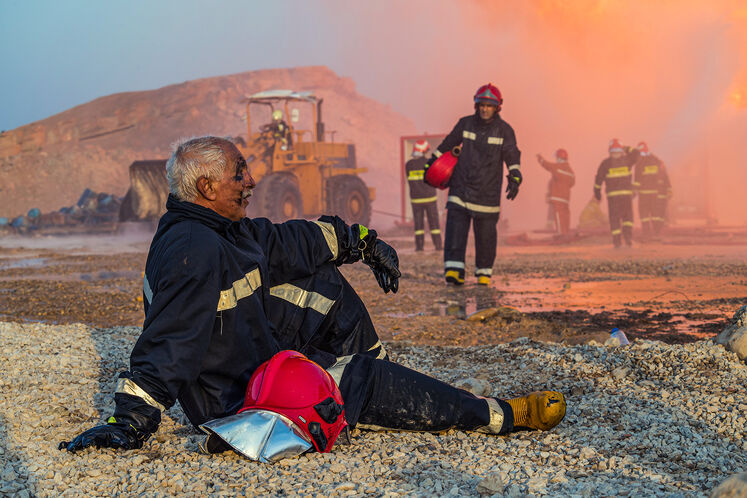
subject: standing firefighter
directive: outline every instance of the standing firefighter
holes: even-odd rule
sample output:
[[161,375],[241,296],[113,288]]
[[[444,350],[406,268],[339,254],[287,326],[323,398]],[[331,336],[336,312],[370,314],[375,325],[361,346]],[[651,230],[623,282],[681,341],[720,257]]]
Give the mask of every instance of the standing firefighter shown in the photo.
[[606,181],[606,194],[608,202],[609,220],[614,247],[617,248],[621,246],[621,235],[627,246],[632,246],[633,211],[632,207],[633,189],[633,168],[638,158],[638,152],[636,148],[622,146],[617,139],[612,139],[609,144],[609,157],[602,161],[596,175],[594,189],[594,195],[597,201],[601,201],[601,191],[602,183]]
[[474,96],[475,113],[461,118],[449,134],[438,147],[428,162],[428,167],[442,154],[461,144],[462,150],[449,182],[444,258],[445,278],[448,283],[460,285],[464,283],[466,248],[471,221],[474,225],[476,253],[476,276],[480,285],[489,285],[496,253],[498,220],[500,209],[503,163],[508,167],[507,199],[512,200],[517,196],[522,179],[520,171],[520,155],[513,128],[498,115],[503,101],[498,88],[490,83],[479,88]]
[[635,167],[634,185],[639,195],[638,204],[640,217],[644,235],[659,234],[664,223],[664,213],[668,194],[671,192],[668,176],[665,170],[663,162],[656,156],[650,153],[646,143],[641,141],[638,145],[640,157]]
[[436,250],[442,250],[441,232],[439,226],[436,189],[424,182],[424,170],[426,163],[425,153],[430,149],[430,144],[425,140],[420,139],[414,144],[412,158],[405,164],[407,175],[414,223],[415,237],[415,251],[422,251],[424,247],[424,216],[427,215],[431,237]]
[[537,158],[541,166],[552,174],[549,189],[549,202],[554,213],[556,228],[562,236],[567,236],[570,230],[570,192],[575,183],[575,176],[571,167],[568,161],[568,154],[566,150],[561,148],[557,150],[555,154],[556,162],[550,162],[544,159],[542,155],[538,154]]
[[657,196],[657,200],[654,213],[654,232],[658,235],[666,222],[668,201],[672,198],[672,190],[670,181],[664,164],[662,163],[660,167],[660,171],[661,177],[659,185],[659,191]]

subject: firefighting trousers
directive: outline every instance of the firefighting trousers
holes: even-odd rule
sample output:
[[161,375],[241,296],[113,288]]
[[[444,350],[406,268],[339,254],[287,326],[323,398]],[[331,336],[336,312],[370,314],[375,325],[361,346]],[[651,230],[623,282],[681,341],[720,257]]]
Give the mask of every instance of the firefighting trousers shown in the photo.
[[561,235],[565,235],[569,233],[570,229],[570,210],[568,202],[556,201],[554,200],[550,203],[553,208],[557,230]]
[[471,221],[474,226],[476,275],[492,276],[492,267],[496,257],[498,213],[476,213],[459,206],[449,205],[447,215],[444,254],[444,265],[445,271],[457,271],[460,278],[464,279],[466,249]]
[[639,193],[638,206],[639,214],[644,234],[650,234],[654,228],[657,205],[657,193]]
[[412,208],[415,234],[415,244],[416,250],[423,250],[424,246],[424,237],[425,233],[424,224],[424,219],[427,214],[429,229],[434,246],[437,251],[442,249],[441,233],[439,221],[437,202],[436,201],[424,203],[411,203]]
[[618,196],[608,197],[608,207],[610,227],[614,246],[618,248],[621,244],[621,234],[628,246],[632,243],[633,214],[632,203],[632,195],[620,195]]
[[660,194],[657,197],[655,205],[653,218],[654,222],[653,224],[655,233],[659,234],[664,225],[666,220],[666,213],[668,202],[666,195]]
[[[350,423],[369,429],[390,429],[437,432],[449,429],[474,430],[496,434],[508,433],[513,429],[513,413],[508,403],[502,400],[480,398],[464,390],[456,388],[436,379],[389,361],[375,359],[367,356],[355,355],[341,377],[340,387],[346,410],[346,420]],[[348,398],[352,395],[362,398],[360,414],[352,421],[348,410]]]

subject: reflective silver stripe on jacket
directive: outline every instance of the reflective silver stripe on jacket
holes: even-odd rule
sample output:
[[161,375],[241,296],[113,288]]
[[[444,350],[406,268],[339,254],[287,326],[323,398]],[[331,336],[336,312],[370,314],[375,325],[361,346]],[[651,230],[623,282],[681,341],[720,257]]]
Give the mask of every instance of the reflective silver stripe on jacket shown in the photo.
[[349,355],[337,358],[336,362],[331,367],[326,370],[332,376],[335,381],[335,383],[339,386],[345,367],[349,364],[353,357],[353,355]]
[[463,138],[471,139],[472,140],[476,140],[476,134],[472,132],[465,130],[463,132]]
[[443,266],[447,269],[451,268],[455,268],[464,269],[465,267],[465,263],[461,261],[445,261]]
[[131,395],[139,398],[149,405],[159,409],[163,412],[166,408],[159,403],[141,388],[135,382],[128,378],[119,378],[116,386],[115,393],[121,393]]
[[[345,369],[355,355],[347,355],[336,358],[336,362],[326,370],[333,378],[339,387]],[[386,357],[387,353],[381,341],[379,340],[366,351],[370,352],[379,349],[376,359],[383,359]]]
[[274,296],[289,302],[301,308],[309,308],[323,315],[327,314],[335,302],[335,301],[328,298],[318,293],[306,290],[291,284],[287,283],[270,288],[270,295]]
[[259,268],[256,268],[248,273],[242,278],[233,282],[232,287],[228,289],[221,291],[217,311],[222,311],[236,307],[238,300],[249,296],[261,286],[261,278]]
[[503,137],[488,137],[487,142],[489,144],[495,144],[499,145],[503,143],[504,140]]
[[376,359],[383,359],[386,357],[387,353],[383,345],[379,339],[373,346],[368,349],[369,352],[379,348],[379,352],[377,355]]
[[508,166],[508,170],[510,171],[515,170],[520,170],[520,165],[518,164],[515,164]]
[[338,255],[338,244],[337,239],[333,225],[331,223],[319,221],[313,221],[321,230],[327,244],[333,256],[332,261],[336,260]]
[[447,200],[453,203],[475,212],[492,213],[500,213],[500,206],[489,206],[481,205],[463,201],[458,197],[453,195],[449,195]]
[[149,282],[146,275],[145,277],[144,275],[143,286],[143,292],[148,303],[152,303],[153,293],[149,284]]
[[558,173],[572,177],[572,178],[575,177],[574,173],[572,172],[560,169],[557,169],[556,172]]
[[499,434],[503,425],[504,417],[504,413],[497,401],[493,398],[484,398],[488,406],[490,414],[490,421],[488,425],[476,428],[474,431],[491,434]]
[[566,199],[557,197],[552,197],[552,195],[549,199],[552,201],[554,201],[568,204],[570,200]]

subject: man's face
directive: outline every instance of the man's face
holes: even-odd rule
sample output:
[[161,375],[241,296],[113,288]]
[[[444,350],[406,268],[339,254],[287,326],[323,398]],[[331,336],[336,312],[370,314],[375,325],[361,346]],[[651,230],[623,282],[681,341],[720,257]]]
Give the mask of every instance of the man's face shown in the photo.
[[233,221],[238,221],[245,216],[245,210],[248,204],[248,198],[256,184],[249,171],[248,165],[239,151],[232,145],[226,147],[226,157],[227,165],[222,180],[212,183],[216,197],[211,206],[214,211]]
[[497,112],[497,106],[491,104],[483,103],[478,103],[478,113],[481,119],[487,121],[491,120]]
[[620,158],[624,155],[622,151],[617,150],[615,151],[611,151],[610,153],[610,157],[613,158]]

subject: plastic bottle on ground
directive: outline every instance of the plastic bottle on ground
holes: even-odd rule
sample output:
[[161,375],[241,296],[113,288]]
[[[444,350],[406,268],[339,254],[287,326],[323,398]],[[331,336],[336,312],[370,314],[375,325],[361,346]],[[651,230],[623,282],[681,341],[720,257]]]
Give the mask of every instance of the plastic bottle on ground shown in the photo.
[[610,339],[613,345],[625,346],[630,344],[630,343],[624,332],[618,328],[613,328],[610,334]]

